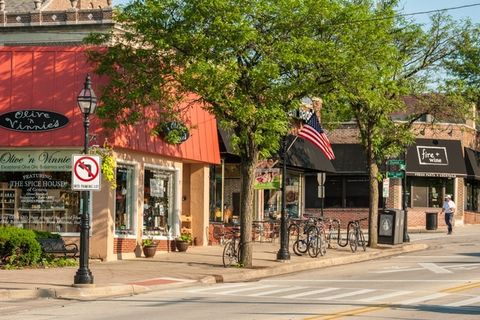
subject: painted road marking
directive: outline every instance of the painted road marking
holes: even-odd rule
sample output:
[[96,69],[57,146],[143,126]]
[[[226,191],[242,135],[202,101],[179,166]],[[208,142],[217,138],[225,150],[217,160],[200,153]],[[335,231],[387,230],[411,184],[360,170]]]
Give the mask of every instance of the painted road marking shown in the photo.
[[249,285],[249,283],[235,283],[233,284],[229,284],[218,286],[201,287],[201,288],[187,290],[187,292],[193,293],[209,291],[213,290],[226,289],[232,288],[243,287]]
[[236,293],[248,291],[253,290],[257,290],[275,287],[276,286],[270,285],[261,285],[257,286],[253,286],[245,288],[240,288],[232,290],[229,290],[221,292],[217,292],[217,294],[223,295],[236,294]]
[[339,290],[339,288],[326,288],[322,289],[316,290],[311,290],[299,293],[280,297],[281,298],[291,299],[301,297],[303,297],[316,294],[328,292],[332,291]]
[[323,300],[325,301],[338,299],[348,297],[362,294],[372,292],[377,290],[369,289],[362,289],[364,290],[359,290],[351,292],[349,292],[332,296],[317,298],[319,300]]
[[479,296],[468,299],[465,300],[452,303],[445,305],[448,307],[457,307],[470,305],[475,303],[480,302],[480,296]]
[[394,273],[412,271],[428,270],[437,273],[453,273],[446,269],[461,270],[465,268],[469,268],[468,270],[476,269],[480,264],[480,263],[474,263],[458,265],[458,264],[449,265],[441,267],[433,263],[418,263],[419,267],[399,267],[397,266],[387,267],[382,270],[370,272],[371,273],[383,274],[386,273]]
[[402,295],[410,294],[414,292],[412,291],[395,291],[393,292],[392,292],[377,296],[375,296],[368,298],[358,300],[358,301],[365,302],[372,302],[385,299],[396,297]]
[[420,302],[423,302],[439,298],[449,295],[451,295],[449,293],[441,292],[442,293],[437,293],[429,295],[406,300],[399,303],[401,305],[407,305],[416,304]]
[[420,266],[426,269],[438,274],[445,273],[453,273],[453,272],[446,269],[433,263],[419,263]]
[[296,290],[307,289],[306,287],[296,286],[292,287],[289,287],[283,288],[267,291],[265,291],[253,294],[248,295],[249,297],[264,296],[277,293],[291,291]]

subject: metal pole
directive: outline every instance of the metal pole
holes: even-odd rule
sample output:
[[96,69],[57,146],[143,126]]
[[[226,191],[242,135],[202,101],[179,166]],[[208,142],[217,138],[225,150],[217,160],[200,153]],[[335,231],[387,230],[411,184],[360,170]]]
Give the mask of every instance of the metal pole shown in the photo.
[[404,242],[410,242],[410,239],[408,233],[408,200],[407,183],[407,167],[406,169],[407,161],[407,152],[405,149],[404,156],[404,163],[405,169],[404,167],[403,188],[403,202],[404,220],[403,241]]
[[283,139],[282,152],[282,199],[281,214],[280,237],[280,248],[277,254],[277,260],[290,260],[290,256],[288,248],[289,246],[288,232],[286,212],[286,176],[287,172],[286,165],[287,141],[286,135]]
[[[94,279],[92,274],[89,268],[89,233],[90,229],[89,218],[88,206],[89,202],[89,195],[88,191],[82,191],[82,211],[81,220],[80,243],[80,249],[79,268],[74,278],[74,284],[93,284]],[[85,131],[84,140],[84,147],[83,152],[86,156],[88,153],[89,127],[90,123],[89,118],[89,114],[85,112],[84,117],[84,133]]]

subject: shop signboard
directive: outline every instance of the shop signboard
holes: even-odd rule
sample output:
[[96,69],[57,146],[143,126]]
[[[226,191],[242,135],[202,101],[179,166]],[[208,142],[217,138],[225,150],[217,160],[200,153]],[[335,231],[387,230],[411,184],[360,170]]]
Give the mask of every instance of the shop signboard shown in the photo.
[[28,109],[23,110],[19,110],[5,113],[0,115],[0,126],[9,130],[20,132],[38,132],[49,131],[61,128],[67,125],[69,121],[67,117],[61,114],[54,112],[44,110]]
[[13,150],[0,150],[0,171],[6,172],[27,171],[71,171],[71,166],[72,151],[64,150]]
[[256,169],[255,174],[254,189],[280,189],[280,177],[281,179],[280,169],[276,168],[271,168],[267,169]]
[[420,165],[438,165],[447,166],[449,163],[447,154],[446,147],[439,147],[421,146],[417,146],[417,153]]

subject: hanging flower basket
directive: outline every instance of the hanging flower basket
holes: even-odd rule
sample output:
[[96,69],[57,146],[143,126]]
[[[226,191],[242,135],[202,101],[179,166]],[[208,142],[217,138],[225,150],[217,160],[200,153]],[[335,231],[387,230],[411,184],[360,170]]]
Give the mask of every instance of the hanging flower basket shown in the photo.
[[157,126],[157,131],[160,137],[166,142],[170,144],[180,144],[186,141],[189,137],[189,130],[187,126],[183,123],[178,121],[172,121],[168,122],[164,122]]

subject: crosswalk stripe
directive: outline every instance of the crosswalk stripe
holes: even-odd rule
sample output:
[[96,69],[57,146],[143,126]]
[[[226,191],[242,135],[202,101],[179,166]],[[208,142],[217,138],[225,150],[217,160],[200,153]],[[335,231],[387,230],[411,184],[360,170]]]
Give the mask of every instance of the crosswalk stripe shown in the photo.
[[413,304],[430,300],[443,297],[449,295],[449,293],[438,293],[434,294],[416,298],[403,301],[398,304],[401,304],[406,305]]
[[199,287],[201,288],[187,290],[187,292],[193,293],[209,291],[215,290],[216,291],[218,290],[231,288],[242,287],[249,285],[249,283],[234,283],[232,284],[226,284],[221,286],[215,285],[216,286],[203,287]]
[[358,301],[365,302],[371,302],[381,300],[408,294],[412,293],[414,291],[395,291],[393,292],[388,293],[381,295],[375,296],[368,298],[358,300]]
[[340,288],[323,288],[325,289],[313,290],[308,290],[300,293],[294,294],[289,295],[280,297],[281,298],[291,299],[295,298],[308,296],[311,295],[315,295],[315,294],[328,292],[337,290]]
[[247,295],[251,297],[259,296],[263,296],[267,295],[272,294],[283,292],[297,290],[304,289],[307,287],[295,286],[293,287],[282,288],[278,289],[269,291],[265,291],[253,294]]
[[275,287],[276,286],[270,285],[263,285],[259,286],[253,286],[245,288],[242,288],[231,290],[220,292],[216,292],[216,294],[224,295],[233,294],[241,292],[253,290],[257,290]]
[[333,300],[348,297],[362,294],[375,291],[376,290],[370,289],[362,289],[364,290],[359,290],[351,292],[349,292],[332,296],[318,298],[318,300]]
[[452,303],[445,305],[448,307],[456,307],[465,306],[473,304],[477,302],[480,302],[480,296],[479,296],[469,299],[460,301]]

